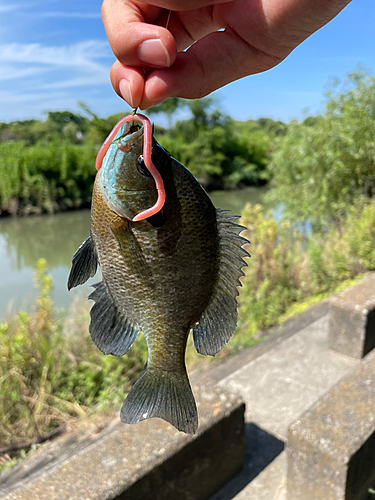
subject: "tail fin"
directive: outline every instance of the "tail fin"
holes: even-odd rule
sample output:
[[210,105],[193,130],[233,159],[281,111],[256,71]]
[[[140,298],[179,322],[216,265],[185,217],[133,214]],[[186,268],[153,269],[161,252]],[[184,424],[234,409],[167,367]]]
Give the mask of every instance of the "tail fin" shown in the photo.
[[179,430],[193,435],[197,430],[198,420],[196,405],[186,372],[174,372],[151,368],[146,365],[127,397],[121,409],[121,420],[125,423],[132,424],[142,420],[154,417],[158,417],[163,419],[170,423]]

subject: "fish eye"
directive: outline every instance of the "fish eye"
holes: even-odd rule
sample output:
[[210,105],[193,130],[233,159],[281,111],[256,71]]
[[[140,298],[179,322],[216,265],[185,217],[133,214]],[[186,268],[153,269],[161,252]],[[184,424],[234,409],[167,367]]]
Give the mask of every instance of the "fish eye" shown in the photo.
[[137,170],[144,176],[148,177],[152,177],[150,173],[145,164],[143,156],[144,155],[140,155],[137,160]]

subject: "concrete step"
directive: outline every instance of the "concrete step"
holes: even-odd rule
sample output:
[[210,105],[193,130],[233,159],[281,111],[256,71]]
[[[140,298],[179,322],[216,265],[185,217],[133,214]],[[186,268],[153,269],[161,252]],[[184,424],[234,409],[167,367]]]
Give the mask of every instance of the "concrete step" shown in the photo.
[[[218,381],[219,386],[240,395],[246,404],[245,419],[247,428],[252,425],[263,432],[263,445],[259,445],[259,440],[256,435],[247,433],[245,464],[241,472],[227,485],[209,500],[249,499],[254,500],[286,500],[286,453],[282,451],[287,441],[289,426],[305,411],[329,390],[357,364],[358,360],[329,349],[328,313],[299,330],[289,331],[286,336],[281,331],[279,337],[269,344],[269,348],[243,366],[228,374]],[[265,443],[273,443],[274,455],[270,454]],[[254,461],[246,457],[257,456],[258,465],[254,465]],[[263,459],[263,467],[258,466]]]
[[245,421],[255,424],[285,442],[287,438],[289,425],[302,413],[326,392],[359,362],[355,359],[328,349],[328,316],[326,315],[285,340],[275,349],[270,350],[226,377],[219,382],[219,386],[229,391],[240,394],[246,404]]
[[5,500],[107,500],[125,498],[129,500],[151,499],[156,500],[205,500],[230,479],[240,470],[243,462],[245,444],[244,429],[244,405],[240,399],[218,388],[194,389],[200,422],[197,434],[192,436],[180,432],[161,419],[146,420],[134,425],[123,424],[117,419],[101,433],[82,437],[79,432],[67,435],[53,443],[48,448],[39,450],[13,468],[4,471],[0,476],[0,499]]
[[[219,382],[220,386],[241,395],[246,404],[245,420],[246,426],[255,425],[264,432],[263,443],[270,442],[277,437],[287,448],[274,458],[270,455],[268,465],[261,469],[248,459],[241,472],[219,492],[214,495],[211,500],[247,499],[256,500],[369,500],[368,490],[375,487],[375,415],[374,411],[375,387],[375,353],[371,352],[361,361],[362,357],[373,349],[375,342],[375,274],[368,276],[359,284],[343,292],[330,300],[327,314],[292,334],[282,335],[270,347],[238,369],[224,375]],[[258,444],[257,439],[248,435],[246,445],[246,457],[251,457],[252,453],[258,454],[258,463],[265,451]]]
[[288,459],[288,475],[287,484],[288,500],[365,500],[369,497],[368,490],[375,485],[375,352],[371,352],[363,361],[295,421],[290,427],[288,435],[287,455]]
[[239,474],[225,485],[219,492],[212,496],[210,500],[227,500],[231,499],[240,500],[286,500],[285,494],[286,476],[286,457],[284,449],[284,443],[253,424],[246,424],[246,450],[243,468]]

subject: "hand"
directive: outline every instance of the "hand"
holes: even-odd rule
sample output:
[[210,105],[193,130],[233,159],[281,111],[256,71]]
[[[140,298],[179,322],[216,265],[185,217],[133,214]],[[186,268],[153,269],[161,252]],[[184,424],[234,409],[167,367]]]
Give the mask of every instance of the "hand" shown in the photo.
[[139,107],[143,110],[155,105],[170,97],[199,98],[239,78],[267,70],[277,65],[300,43],[332,19],[348,4],[350,0],[141,0],[104,0],[102,7],[102,17],[110,45],[117,59],[111,70],[111,81],[115,90],[132,108]]

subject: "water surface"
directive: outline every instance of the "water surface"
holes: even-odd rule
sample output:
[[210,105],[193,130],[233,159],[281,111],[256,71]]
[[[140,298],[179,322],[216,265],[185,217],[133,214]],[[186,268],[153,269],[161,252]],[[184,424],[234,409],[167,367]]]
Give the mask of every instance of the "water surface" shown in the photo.
[[[75,295],[88,293],[89,285],[101,279],[99,273],[85,285],[68,292],[66,285],[71,263],[71,257],[82,242],[89,236],[90,226],[90,210],[84,210],[53,215],[33,216],[16,219],[6,218],[0,219],[0,320],[10,316],[15,312],[21,309],[30,310],[36,295],[33,285],[33,270],[38,258],[45,258],[54,283],[53,296],[57,308],[67,306]],[[251,188],[243,190],[214,192],[210,194],[212,200],[215,206],[222,209],[230,209],[238,216],[247,202],[260,204],[265,193],[265,188]]]

